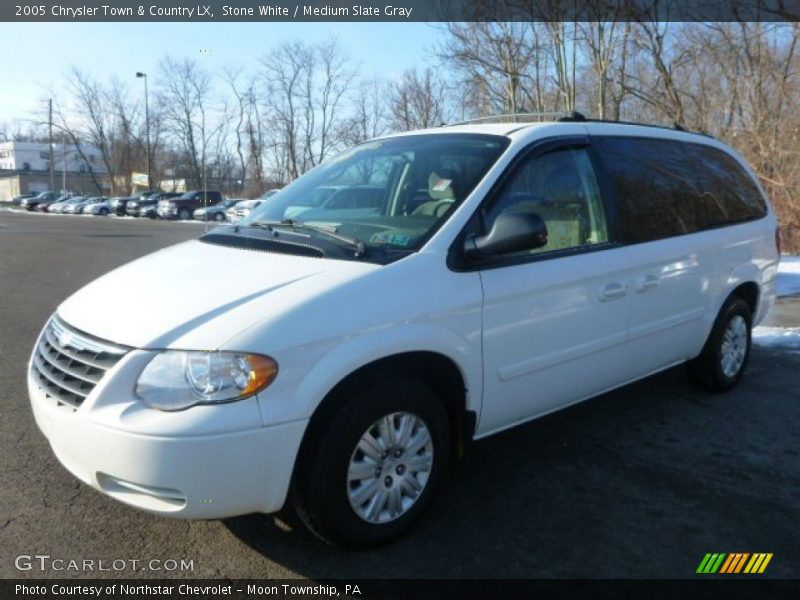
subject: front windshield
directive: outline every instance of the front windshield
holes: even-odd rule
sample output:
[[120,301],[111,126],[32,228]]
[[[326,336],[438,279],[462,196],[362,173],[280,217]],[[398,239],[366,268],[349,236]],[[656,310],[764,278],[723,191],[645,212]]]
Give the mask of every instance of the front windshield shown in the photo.
[[464,134],[430,134],[408,136],[379,140],[359,145],[322,164],[266,200],[247,217],[240,222],[240,226],[287,221],[296,224],[318,227],[339,235],[358,240],[369,246],[398,250],[416,250],[469,194],[508,144],[508,139],[499,136]]

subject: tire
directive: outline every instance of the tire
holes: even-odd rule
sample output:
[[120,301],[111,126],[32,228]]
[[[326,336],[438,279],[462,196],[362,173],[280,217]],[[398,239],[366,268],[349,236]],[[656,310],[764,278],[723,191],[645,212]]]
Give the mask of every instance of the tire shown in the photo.
[[[389,376],[348,390],[345,397],[335,399],[337,409],[329,414],[316,435],[305,443],[295,473],[292,497],[297,514],[311,532],[332,545],[352,549],[364,549],[385,544],[407,532],[422,515],[434,497],[450,458],[449,418],[443,404],[422,381]],[[383,444],[388,438],[386,424],[391,423],[395,435],[411,430],[405,444],[399,440],[393,445]],[[368,434],[385,451],[381,454],[370,448],[373,459],[359,448]],[[351,467],[360,468],[362,477],[350,478]],[[409,445],[419,446],[427,437],[430,441],[412,450]],[[406,463],[413,457],[417,469]],[[417,453],[404,455],[400,448]]]
[[214,220],[220,222],[225,220],[225,216],[224,213],[220,212],[216,212],[214,216]]
[[99,211],[99,215],[102,216],[107,216],[109,213],[108,209],[104,208],[101,208]]
[[706,343],[700,355],[687,363],[689,376],[696,385],[709,391],[721,393],[733,389],[742,378],[750,356],[752,317],[750,306],[738,296],[731,296],[721,309]]
[[178,211],[178,215],[177,215],[179,220],[187,220],[191,218],[191,213],[188,209],[184,208],[182,208]]

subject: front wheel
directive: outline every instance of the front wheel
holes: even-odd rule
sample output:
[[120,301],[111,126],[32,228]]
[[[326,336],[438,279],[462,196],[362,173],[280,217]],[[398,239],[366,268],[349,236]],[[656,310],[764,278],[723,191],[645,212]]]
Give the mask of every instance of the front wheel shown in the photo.
[[751,343],[752,314],[749,305],[741,298],[734,296],[729,299],[722,308],[701,354],[696,358],[688,362],[688,369],[691,379],[700,386],[711,391],[718,392],[728,391],[736,386],[742,377],[749,358]]
[[183,208],[179,210],[178,215],[178,219],[181,220],[187,220],[191,218],[191,212],[187,209]]
[[220,222],[225,220],[225,216],[224,213],[218,212],[216,214],[215,212],[214,219],[219,222]]
[[298,515],[311,531],[324,540],[338,546],[357,549],[377,546],[395,539],[411,528],[429,505],[449,460],[450,451],[448,415],[439,398],[421,381],[402,378],[388,378],[351,391],[341,402],[336,413],[324,423],[318,436],[308,441],[297,468],[293,496]]

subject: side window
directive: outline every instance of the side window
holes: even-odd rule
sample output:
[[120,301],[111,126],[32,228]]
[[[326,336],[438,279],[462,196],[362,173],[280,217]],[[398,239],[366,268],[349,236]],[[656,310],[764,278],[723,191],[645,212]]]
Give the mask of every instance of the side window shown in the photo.
[[688,158],[697,169],[703,193],[701,204],[708,226],[713,227],[763,217],[766,213],[766,206],[759,189],[735,159],[719,149],[699,144],[686,144]]
[[707,217],[702,209],[702,192],[696,171],[689,162],[685,160],[686,144],[677,141],[641,138],[606,137],[597,139],[605,169],[610,178],[619,212],[622,240],[631,243],[644,242],[697,232],[707,227]]
[[528,159],[518,166],[483,213],[485,230],[489,231],[498,215],[512,211],[525,211],[539,214],[548,229],[548,244],[529,252],[534,253],[563,250],[608,242],[608,235],[604,208],[592,164],[585,148],[558,150]]

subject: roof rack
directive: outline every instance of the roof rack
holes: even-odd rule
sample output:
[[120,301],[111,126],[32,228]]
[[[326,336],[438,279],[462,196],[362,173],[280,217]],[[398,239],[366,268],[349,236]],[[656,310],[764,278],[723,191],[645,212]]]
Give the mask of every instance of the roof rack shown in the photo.
[[516,124],[551,122],[580,122],[603,123],[640,126],[693,133],[713,138],[713,136],[705,132],[688,130],[676,123],[672,126],[648,123],[590,118],[577,111],[555,111],[551,112],[539,112],[511,113],[482,117],[451,123],[443,124],[444,127],[484,123],[507,123]]
[[558,119],[561,122],[581,122],[604,123],[624,125],[629,125],[679,131],[701,135],[712,138],[715,138],[711,134],[701,131],[694,131],[688,130],[676,123],[671,126],[666,125],[628,121],[601,119],[587,118],[582,114],[578,112],[574,112]]
[[580,113],[575,113],[560,111],[555,111],[551,112],[535,112],[511,113],[481,117],[457,122],[444,124],[443,126],[453,126],[484,123],[536,123],[561,120]]

